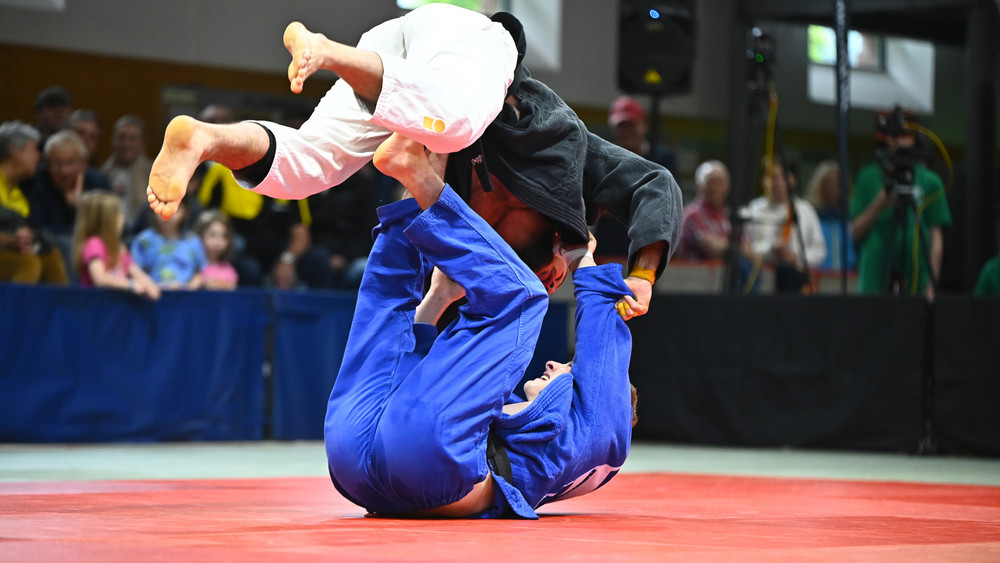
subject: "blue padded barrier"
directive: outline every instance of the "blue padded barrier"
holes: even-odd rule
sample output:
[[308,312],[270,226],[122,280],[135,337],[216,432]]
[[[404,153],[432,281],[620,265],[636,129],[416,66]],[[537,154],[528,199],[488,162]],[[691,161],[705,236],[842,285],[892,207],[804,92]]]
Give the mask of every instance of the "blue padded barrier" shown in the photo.
[[[126,442],[196,440],[321,439],[327,400],[340,365],[355,305],[356,294],[323,292],[296,293],[243,290],[232,292],[166,292],[158,303],[119,291],[72,288],[28,287],[0,283],[0,442]],[[529,375],[540,373],[546,359],[566,360],[567,305],[555,302],[546,318]],[[271,378],[264,378],[262,367],[271,365]]]
[[278,439],[322,439],[325,414],[328,399],[341,363],[355,307],[356,293],[290,293],[280,292],[274,294],[274,308],[275,320],[273,338],[271,437]]
[[0,286],[0,442],[82,442],[184,440],[248,440],[262,437],[264,389],[261,381],[268,298],[265,292],[210,293],[206,292],[167,292],[156,304],[125,292],[74,288]]

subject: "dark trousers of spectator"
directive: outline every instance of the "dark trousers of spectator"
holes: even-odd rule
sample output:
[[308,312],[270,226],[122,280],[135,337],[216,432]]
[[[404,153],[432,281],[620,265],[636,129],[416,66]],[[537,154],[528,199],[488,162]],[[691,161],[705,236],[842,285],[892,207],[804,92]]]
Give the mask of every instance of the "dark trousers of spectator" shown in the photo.
[[804,287],[808,285],[809,279],[805,273],[797,269],[794,265],[786,264],[779,264],[775,266],[775,290],[779,293],[802,293]]

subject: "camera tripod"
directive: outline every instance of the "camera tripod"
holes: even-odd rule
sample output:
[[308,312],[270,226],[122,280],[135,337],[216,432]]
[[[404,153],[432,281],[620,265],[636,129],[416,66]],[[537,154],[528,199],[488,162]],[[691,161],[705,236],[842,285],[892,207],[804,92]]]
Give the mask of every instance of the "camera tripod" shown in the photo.
[[[911,290],[907,290],[908,284],[906,278],[905,260],[900,260],[897,252],[900,239],[906,242],[906,234],[910,223],[908,219],[912,216],[914,227],[917,231],[918,244],[922,259],[927,266],[928,280],[936,295],[938,287],[937,278],[932,266],[926,232],[920,226],[916,200],[913,193],[913,186],[905,185],[897,185],[892,189],[896,196],[893,205],[893,218],[884,266],[885,278],[887,282],[887,290],[893,295],[915,293],[916,287]],[[915,262],[913,275],[919,275],[919,262]]]

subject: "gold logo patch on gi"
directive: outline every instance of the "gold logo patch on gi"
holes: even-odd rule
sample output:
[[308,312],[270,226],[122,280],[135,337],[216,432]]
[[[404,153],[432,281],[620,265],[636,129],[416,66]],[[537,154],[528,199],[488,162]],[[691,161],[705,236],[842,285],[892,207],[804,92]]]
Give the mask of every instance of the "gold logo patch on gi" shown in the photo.
[[440,119],[428,116],[424,116],[423,121],[423,127],[428,130],[433,131],[440,134],[444,132],[446,128],[446,125],[444,121]]

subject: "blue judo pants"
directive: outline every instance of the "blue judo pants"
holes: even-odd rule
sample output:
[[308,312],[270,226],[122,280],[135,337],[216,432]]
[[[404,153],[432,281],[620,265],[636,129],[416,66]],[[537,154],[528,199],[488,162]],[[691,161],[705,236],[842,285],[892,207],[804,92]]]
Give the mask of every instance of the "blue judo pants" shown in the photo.
[[[486,444],[490,425],[520,380],[532,356],[548,302],[547,293],[535,274],[518,258],[508,244],[447,185],[438,202],[423,212],[412,198],[381,207],[375,242],[365,271],[344,358],[328,404],[324,437],[332,481],[344,497],[374,513],[399,513],[438,507],[460,500],[487,477]],[[421,300],[425,278],[433,265],[465,288],[468,302],[459,309],[459,317],[438,335],[432,325],[414,324],[414,309]]]

